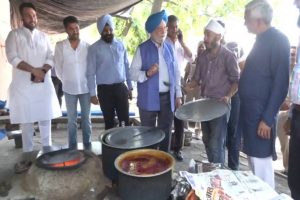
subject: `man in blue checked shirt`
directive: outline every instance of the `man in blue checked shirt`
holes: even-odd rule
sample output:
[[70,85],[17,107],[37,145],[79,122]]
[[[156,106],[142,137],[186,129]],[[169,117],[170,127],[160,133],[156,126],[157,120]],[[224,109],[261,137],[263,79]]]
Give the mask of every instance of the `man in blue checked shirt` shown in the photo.
[[[129,104],[128,99],[132,99],[132,85],[129,76],[129,64],[126,50],[122,42],[118,39],[114,38],[114,24],[110,15],[104,15],[97,20],[97,27],[101,37],[100,39],[90,46],[88,53],[88,64],[87,71],[88,85],[91,97],[91,102],[94,104],[100,104],[101,110],[102,110],[105,123],[105,128],[106,130],[114,127],[114,123],[115,113],[116,113],[120,124],[129,125]],[[127,86],[124,84],[126,80]]]

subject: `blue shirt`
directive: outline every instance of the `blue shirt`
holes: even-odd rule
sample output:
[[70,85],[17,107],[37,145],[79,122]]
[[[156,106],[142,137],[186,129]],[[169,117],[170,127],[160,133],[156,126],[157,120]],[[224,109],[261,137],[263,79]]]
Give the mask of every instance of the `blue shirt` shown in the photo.
[[89,47],[88,54],[87,63],[88,61],[87,71],[88,85],[91,96],[96,96],[96,85],[105,84],[111,84],[120,83],[126,81],[127,83],[128,89],[132,90],[132,85],[129,76],[129,64],[126,50],[122,42],[117,39],[113,39],[112,43],[107,43],[100,39]]

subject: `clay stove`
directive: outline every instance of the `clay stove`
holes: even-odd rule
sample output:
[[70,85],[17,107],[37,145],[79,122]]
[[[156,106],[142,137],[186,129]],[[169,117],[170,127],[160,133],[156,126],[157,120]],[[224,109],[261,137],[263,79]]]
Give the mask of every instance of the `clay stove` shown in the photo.
[[36,164],[32,165],[25,175],[25,176],[22,182],[22,186],[24,190],[33,194],[39,199],[53,199],[68,200],[95,199],[91,197],[104,190],[106,185],[111,182],[103,175],[101,161],[97,155],[89,151],[73,149],[61,149],[61,150],[45,152],[36,159]]

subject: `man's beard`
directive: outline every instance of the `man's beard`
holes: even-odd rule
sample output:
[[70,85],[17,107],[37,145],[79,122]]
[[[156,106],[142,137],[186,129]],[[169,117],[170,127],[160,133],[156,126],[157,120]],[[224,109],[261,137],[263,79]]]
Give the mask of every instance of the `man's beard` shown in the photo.
[[168,37],[172,39],[172,40],[176,40],[177,38],[177,34],[175,33],[168,33],[167,36]]
[[207,51],[210,52],[217,47],[218,47],[218,44],[216,40],[212,42],[210,46],[209,46],[205,44],[206,48]]
[[32,25],[28,23],[23,23],[23,26],[27,28],[31,31],[32,31],[36,28],[36,24]]
[[114,36],[113,34],[104,34],[106,35],[101,35],[101,39],[105,41],[107,43],[112,43]]
[[78,40],[79,38],[79,34],[72,34],[69,38],[69,40]]
[[152,39],[155,40],[153,41],[159,44],[162,44],[164,41],[166,37],[166,33],[165,35],[161,36],[152,35]]

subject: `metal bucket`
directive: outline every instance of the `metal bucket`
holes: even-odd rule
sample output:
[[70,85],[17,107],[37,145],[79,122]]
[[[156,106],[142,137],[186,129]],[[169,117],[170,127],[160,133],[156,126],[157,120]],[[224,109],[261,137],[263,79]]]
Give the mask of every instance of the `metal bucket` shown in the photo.
[[121,154],[128,151],[133,150],[145,148],[158,149],[160,142],[165,138],[165,133],[161,130],[157,128],[144,127],[140,126],[133,126],[131,127],[120,127],[107,130],[100,136],[100,140],[102,144],[102,165],[104,174],[113,181],[117,181],[117,171],[114,165],[115,159]]
[[[172,179],[172,171],[175,165],[175,161],[173,157],[169,154],[165,152],[157,150],[147,149],[137,150],[131,151],[124,153],[117,157],[115,161],[115,166],[118,171],[118,188],[119,194],[122,200],[164,200],[168,199],[171,191]],[[130,158],[137,159],[144,159],[150,156],[161,160],[163,160],[166,164],[164,170],[149,174],[136,174],[131,171],[125,171],[123,168],[123,163],[127,161],[125,160]],[[156,162],[149,160],[140,168],[145,169],[144,166],[151,167],[151,165],[155,165]],[[130,163],[131,166],[133,163]]]

